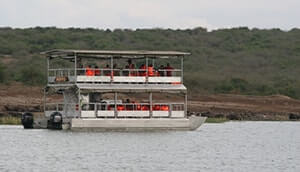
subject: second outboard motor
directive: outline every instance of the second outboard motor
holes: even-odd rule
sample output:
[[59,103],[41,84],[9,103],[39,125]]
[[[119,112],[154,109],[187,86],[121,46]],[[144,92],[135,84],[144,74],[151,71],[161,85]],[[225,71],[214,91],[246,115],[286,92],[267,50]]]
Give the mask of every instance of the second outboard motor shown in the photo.
[[26,112],[24,113],[23,113],[21,118],[21,122],[25,130],[26,129],[32,129],[33,127],[34,120],[33,115],[32,113]]
[[49,129],[54,129],[61,130],[62,128],[62,123],[63,121],[62,114],[58,112],[54,112],[50,115],[50,119],[48,120],[47,127]]

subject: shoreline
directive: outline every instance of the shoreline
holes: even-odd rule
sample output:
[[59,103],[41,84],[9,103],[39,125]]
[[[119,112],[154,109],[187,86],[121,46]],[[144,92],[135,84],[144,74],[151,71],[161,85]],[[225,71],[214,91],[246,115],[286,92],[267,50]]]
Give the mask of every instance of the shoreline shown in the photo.
[[[300,120],[231,120],[223,117],[219,118],[213,117],[208,117],[206,121],[204,122],[206,123],[219,124],[229,122],[231,121],[236,122],[270,122],[300,122]],[[0,119],[0,125],[22,125],[21,122],[21,117],[11,116],[7,115],[9,116],[1,116]]]

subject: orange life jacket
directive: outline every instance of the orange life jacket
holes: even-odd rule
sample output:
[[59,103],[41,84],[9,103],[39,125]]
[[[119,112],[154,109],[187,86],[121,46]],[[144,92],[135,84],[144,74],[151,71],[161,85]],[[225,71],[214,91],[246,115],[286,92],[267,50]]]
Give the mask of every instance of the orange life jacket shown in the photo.
[[92,68],[87,67],[86,70],[86,76],[94,76],[94,70],[90,69]]
[[154,76],[154,71],[153,67],[148,66],[148,76]]
[[167,105],[162,105],[161,108],[162,111],[169,111],[169,106]]

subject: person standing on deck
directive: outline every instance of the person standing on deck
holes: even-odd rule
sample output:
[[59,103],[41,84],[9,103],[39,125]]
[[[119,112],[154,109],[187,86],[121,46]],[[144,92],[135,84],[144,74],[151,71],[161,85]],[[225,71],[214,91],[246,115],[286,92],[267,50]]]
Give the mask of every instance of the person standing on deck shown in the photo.
[[129,75],[130,76],[136,76],[136,71],[134,71],[135,69],[135,65],[133,64],[131,59],[128,59],[128,66],[130,70]]

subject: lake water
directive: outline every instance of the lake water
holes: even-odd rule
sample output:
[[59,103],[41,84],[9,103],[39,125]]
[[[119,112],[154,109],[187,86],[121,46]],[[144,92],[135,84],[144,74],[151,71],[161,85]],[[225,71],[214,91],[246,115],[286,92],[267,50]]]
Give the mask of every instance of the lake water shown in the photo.
[[114,132],[92,133],[84,133],[65,131],[33,130],[25,130],[20,126],[0,126],[0,171],[18,171],[22,172],[41,171],[81,171],[168,171],[172,172],[177,171],[238,171],[260,172],[267,171],[274,172],[278,171],[296,172],[300,172],[300,122],[229,122],[221,124],[205,124],[196,131],[176,132],[172,131],[164,132]]

